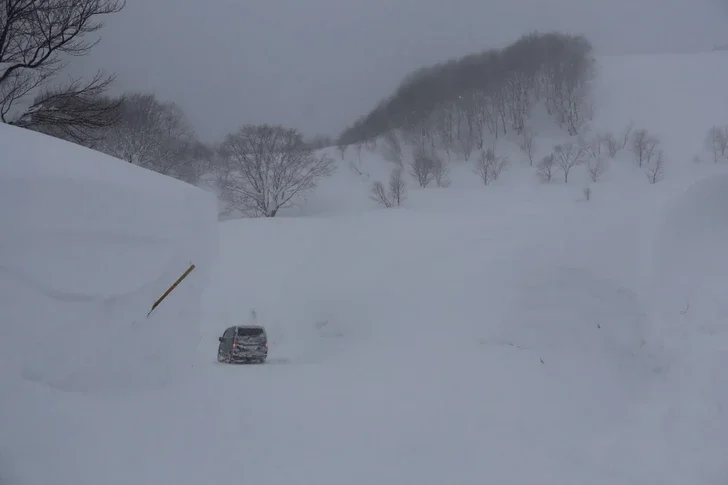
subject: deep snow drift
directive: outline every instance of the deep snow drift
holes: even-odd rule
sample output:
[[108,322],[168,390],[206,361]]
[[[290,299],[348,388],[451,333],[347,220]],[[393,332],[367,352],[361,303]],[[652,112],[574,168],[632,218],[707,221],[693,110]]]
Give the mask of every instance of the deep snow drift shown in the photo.
[[[665,138],[671,164],[665,181],[651,186],[627,155],[614,162],[587,202],[581,196],[587,173],[576,169],[571,183],[536,184],[531,167],[516,162],[493,187],[483,188],[466,163],[453,172],[453,188],[411,190],[405,208],[378,211],[367,197],[371,183],[392,168],[374,155],[349,152],[340,172],[292,214],[319,216],[214,223],[214,202],[191,187],[89,152],[18,130],[0,132],[20,162],[1,168],[3,235],[0,335],[0,480],[12,484],[214,484],[240,480],[257,484],[440,484],[448,483],[725,485],[728,436],[723,411],[728,402],[724,248],[728,246],[728,184],[723,166],[691,163],[709,126],[726,122],[718,101],[728,96],[718,72],[728,64],[720,55],[657,57],[649,70],[633,57],[602,62],[596,128],[620,131],[630,119]],[[215,363],[217,339],[226,326],[248,321],[253,308],[272,339],[268,365],[228,366]],[[148,321],[143,318],[152,302],[193,261],[199,268]],[[679,102],[692,117],[665,117],[654,105]],[[676,92],[703,93],[693,101],[674,101]],[[642,100],[642,105],[620,104],[620,94]],[[541,151],[556,141],[541,133]],[[347,170],[350,161],[370,177]],[[100,345],[111,360],[95,358]]]
[[[81,147],[3,124],[0,128],[0,144],[3,148],[0,170],[0,336],[1,371],[64,390],[84,391],[156,388],[168,382],[170,377],[187,372],[199,340],[200,294],[215,251],[216,221],[215,199],[196,188]],[[146,315],[153,303],[192,263],[198,267],[147,320]]]

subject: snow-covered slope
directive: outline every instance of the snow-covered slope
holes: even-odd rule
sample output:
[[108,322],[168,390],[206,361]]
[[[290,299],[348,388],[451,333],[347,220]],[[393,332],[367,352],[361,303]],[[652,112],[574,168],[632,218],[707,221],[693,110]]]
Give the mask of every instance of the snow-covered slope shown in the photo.
[[[728,429],[722,412],[728,402],[724,248],[728,246],[728,164],[696,163],[708,127],[726,122],[728,57],[715,55],[602,59],[594,130],[620,131],[630,121],[661,136],[671,163],[666,180],[652,186],[626,153],[619,156],[585,202],[581,191],[589,180],[581,166],[569,183],[539,184],[510,141],[498,146],[515,162],[497,183],[484,189],[465,162],[453,167],[452,188],[411,190],[404,208],[379,210],[367,196],[372,180],[385,178],[391,167],[376,154],[348,152],[339,172],[289,216],[270,220],[235,220],[213,225],[214,203],[193,188],[36,135],[1,127],[2,142],[29,163],[2,164],[2,226],[14,228],[2,240],[0,452],[0,480],[12,484],[213,484],[240,481],[261,484],[317,483],[322,484],[596,484],[725,485]],[[215,363],[217,339],[226,326],[248,321],[253,308],[272,338],[268,365],[228,366]],[[191,262],[210,272],[198,308],[202,272],[194,274],[146,321],[148,306]],[[25,345],[53,333],[49,354],[59,367]],[[561,139],[541,130],[539,157]],[[111,360],[95,359],[96,348],[107,344]],[[141,392],[58,392],[65,390],[145,390]],[[667,118],[663,103],[673,103],[679,113]],[[211,265],[219,236],[219,264]],[[170,338],[162,343],[152,338],[159,332]],[[350,161],[368,177],[348,169]],[[154,389],[160,375],[168,385]],[[13,191],[21,182],[31,189]]]
[[[200,293],[215,252],[216,216],[214,199],[199,189],[74,145],[10,126],[0,125],[1,158],[0,173],[0,356],[2,371],[57,388],[78,391],[123,390],[158,386],[187,371],[199,339]],[[192,263],[198,265],[189,278],[147,320],[146,315],[153,303]]]

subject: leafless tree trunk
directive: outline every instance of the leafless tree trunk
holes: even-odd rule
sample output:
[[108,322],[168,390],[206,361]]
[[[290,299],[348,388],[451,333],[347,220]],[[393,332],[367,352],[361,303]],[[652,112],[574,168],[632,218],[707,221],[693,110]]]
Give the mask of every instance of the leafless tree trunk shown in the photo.
[[99,74],[89,82],[72,81],[68,86],[51,88],[36,96],[29,112],[13,114],[12,108],[16,103],[45,85],[65,67],[65,58],[86,55],[97,42],[88,41],[87,37],[102,27],[99,17],[119,12],[125,5],[125,0],[1,0],[0,5],[0,121],[32,128],[41,127],[62,131],[71,125],[68,135],[72,138],[81,137],[84,129],[108,127],[114,107],[99,101],[99,95],[113,80],[113,76],[105,77]]
[[537,164],[538,174],[540,179],[544,182],[549,183],[552,179],[554,173],[555,167],[555,155],[552,153],[542,158],[540,162]]
[[505,101],[511,120],[511,126],[518,134],[522,133],[525,128],[525,123],[530,111],[531,100],[530,93],[530,88],[532,83],[525,73],[520,70],[513,70],[506,79],[505,84]]
[[725,157],[728,151],[728,127],[720,127],[716,126],[709,130],[706,140],[706,144],[713,154],[714,162],[717,164],[720,158]]
[[663,179],[665,170],[664,165],[665,163],[663,150],[659,149],[656,153],[655,157],[648,163],[648,167],[646,171],[647,178],[651,184],[655,184]]
[[402,175],[402,169],[398,167],[394,169],[391,173],[389,183],[389,189],[391,198],[393,205],[400,206],[404,200],[405,197],[406,185]]
[[632,151],[637,158],[639,167],[642,167],[644,163],[649,161],[655,149],[659,142],[659,140],[648,133],[647,129],[641,129],[634,132],[632,139]]
[[561,145],[557,145],[554,149],[555,161],[557,166],[561,169],[564,174],[564,182],[568,184],[568,176],[572,168],[583,163],[583,159],[584,149],[580,146],[569,142]]
[[620,138],[617,138],[612,132],[599,135],[600,143],[606,148],[609,158],[615,158],[618,153],[628,145],[632,133],[633,125],[631,122],[623,132]]
[[497,156],[493,149],[488,149],[481,152],[475,165],[474,171],[480,178],[486,186],[492,181],[496,180],[504,169],[509,165],[509,160],[505,157]]
[[449,160],[451,159],[451,153],[454,143],[454,117],[452,108],[445,106],[438,110],[437,115],[437,131],[441,142]]
[[450,186],[451,182],[449,178],[449,163],[441,158],[435,154],[434,159],[433,174],[437,187],[445,188]]
[[413,155],[413,159],[411,163],[410,170],[411,175],[416,178],[420,187],[424,188],[434,179],[435,173],[435,161],[431,153],[429,153],[424,148],[420,147],[415,149],[415,153]]
[[402,169],[399,167],[393,169],[390,175],[389,186],[389,192],[386,191],[383,183],[378,181],[373,183],[370,198],[379,204],[387,208],[401,205],[405,198],[406,186],[402,176]]
[[372,188],[370,198],[379,204],[387,208],[393,207],[393,203],[386,190],[383,183],[380,181],[374,181]]
[[401,143],[395,131],[391,130],[384,135],[383,140],[382,152],[383,158],[387,161],[395,163],[400,166],[403,166],[404,156]]
[[237,209],[253,216],[275,217],[279,210],[291,206],[297,198],[314,189],[321,178],[331,175],[334,170],[333,160],[325,155],[316,156],[312,150],[304,145],[302,137],[298,131],[275,125],[245,125],[237,132],[227,136],[221,148],[228,163],[227,168],[217,177],[222,198],[228,202],[228,212]]
[[524,127],[521,133],[521,138],[519,142],[519,147],[524,153],[528,158],[530,166],[533,166],[534,152],[533,137],[534,135],[532,129]]
[[593,183],[596,182],[606,170],[606,164],[605,155],[602,151],[602,138],[598,136],[596,139],[589,142],[583,147],[585,156],[587,157],[587,164],[588,172]]

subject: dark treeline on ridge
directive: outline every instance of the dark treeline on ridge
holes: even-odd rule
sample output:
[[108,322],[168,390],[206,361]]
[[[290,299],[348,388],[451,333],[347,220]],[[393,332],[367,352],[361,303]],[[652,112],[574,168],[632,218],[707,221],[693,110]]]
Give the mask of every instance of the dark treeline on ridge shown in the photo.
[[574,136],[592,113],[589,91],[590,83],[594,76],[594,62],[591,43],[583,37],[559,33],[531,33],[502,49],[492,49],[418,70],[407,77],[393,94],[343,132],[337,143],[342,146],[370,142],[395,130],[401,131],[406,141],[415,146],[424,144],[439,145],[447,149],[459,149],[467,159],[474,148],[482,149],[486,130],[495,137],[513,131],[520,133],[526,128],[534,103],[542,102],[557,124]]

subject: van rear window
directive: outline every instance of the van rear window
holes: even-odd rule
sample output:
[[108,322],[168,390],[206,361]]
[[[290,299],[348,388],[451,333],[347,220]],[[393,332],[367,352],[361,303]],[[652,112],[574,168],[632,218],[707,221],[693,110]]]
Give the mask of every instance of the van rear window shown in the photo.
[[237,336],[241,337],[246,336],[260,336],[264,333],[262,329],[256,328],[238,328],[237,331]]

